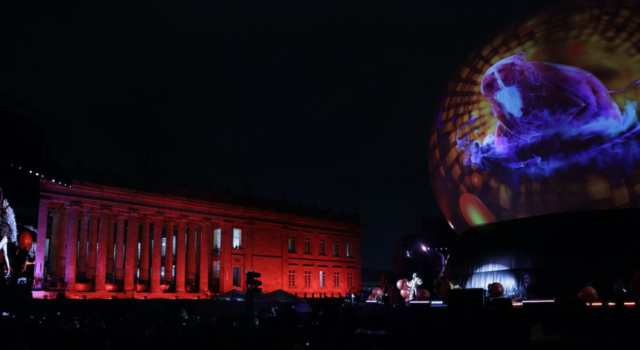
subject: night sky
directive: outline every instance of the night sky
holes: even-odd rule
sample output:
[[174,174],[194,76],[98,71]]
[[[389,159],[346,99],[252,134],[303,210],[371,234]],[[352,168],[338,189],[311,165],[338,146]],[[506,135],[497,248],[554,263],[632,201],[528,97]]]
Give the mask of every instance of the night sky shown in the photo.
[[88,180],[156,191],[172,189],[211,193],[220,192],[276,200],[348,214],[359,213],[363,229],[364,267],[389,268],[395,242],[404,235],[430,231],[430,225],[441,221],[427,177],[427,133],[446,82],[471,52],[506,25],[541,7],[506,1],[449,1],[412,3],[382,2],[296,2],[278,3],[270,1],[244,2],[130,1],[122,3],[86,1],[75,3],[21,1],[0,5],[0,107],[5,145],[12,151],[2,153],[3,162],[14,161],[72,179]]

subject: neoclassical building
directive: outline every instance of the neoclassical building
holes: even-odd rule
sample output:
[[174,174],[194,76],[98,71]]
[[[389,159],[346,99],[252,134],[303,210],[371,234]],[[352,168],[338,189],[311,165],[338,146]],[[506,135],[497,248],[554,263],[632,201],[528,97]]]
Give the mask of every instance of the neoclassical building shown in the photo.
[[360,288],[361,277],[359,225],[231,204],[206,201],[86,183],[74,183],[68,187],[42,180],[41,184],[34,280],[34,297],[50,298],[62,292],[70,298],[206,298],[235,289],[244,290],[246,271],[261,272],[264,292],[280,289],[305,297],[341,296]]

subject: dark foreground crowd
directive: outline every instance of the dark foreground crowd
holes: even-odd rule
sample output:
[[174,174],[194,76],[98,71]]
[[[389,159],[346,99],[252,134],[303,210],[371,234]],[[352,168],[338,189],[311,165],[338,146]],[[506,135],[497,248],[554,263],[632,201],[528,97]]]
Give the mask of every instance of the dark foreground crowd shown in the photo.
[[640,322],[640,310],[629,308],[604,308],[597,310],[578,305],[539,305],[513,309],[491,306],[477,309],[433,308],[422,305],[399,306],[368,304],[352,304],[339,300],[308,301],[312,309],[303,312],[289,304],[259,305],[254,311],[254,317],[250,317],[244,304],[240,302],[208,301],[60,300],[36,300],[9,311],[1,311],[0,320],[3,345],[8,349],[82,349],[89,350],[112,349],[354,349],[462,348],[510,347],[519,348],[545,348],[554,344],[588,347],[614,343],[625,344],[635,340]]

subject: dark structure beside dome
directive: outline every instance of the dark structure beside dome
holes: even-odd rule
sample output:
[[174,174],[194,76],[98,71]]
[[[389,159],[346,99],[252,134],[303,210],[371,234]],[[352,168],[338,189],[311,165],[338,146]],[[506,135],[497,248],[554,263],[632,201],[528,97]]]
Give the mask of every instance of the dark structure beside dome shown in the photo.
[[640,270],[640,255],[637,250],[640,243],[640,237],[633,228],[640,226],[640,210],[636,209],[568,213],[536,217],[496,223],[476,228],[460,236],[452,251],[448,266],[451,277],[462,286],[488,288],[478,283],[501,281],[508,295],[527,297],[575,297],[581,288],[589,285],[594,287],[603,298],[614,298],[623,294],[639,294],[634,285],[634,277]]

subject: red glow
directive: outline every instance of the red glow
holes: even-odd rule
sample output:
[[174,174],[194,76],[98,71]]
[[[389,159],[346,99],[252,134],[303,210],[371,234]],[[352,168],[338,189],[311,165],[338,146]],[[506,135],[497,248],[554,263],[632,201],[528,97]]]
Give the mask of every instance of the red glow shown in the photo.
[[33,236],[30,232],[26,231],[24,231],[20,233],[18,241],[19,241],[19,245],[20,249],[25,250],[29,250],[32,248],[33,240]]
[[117,291],[120,288],[116,285],[118,284],[110,283],[106,283],[105,286],[106,291],[111,292]]
[[75,286],[75,290],[79,292],[87,292],[91,291],[93,287],[92,286],[90,283],[76,283]]

